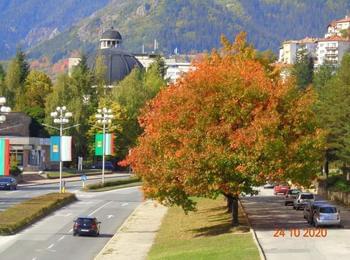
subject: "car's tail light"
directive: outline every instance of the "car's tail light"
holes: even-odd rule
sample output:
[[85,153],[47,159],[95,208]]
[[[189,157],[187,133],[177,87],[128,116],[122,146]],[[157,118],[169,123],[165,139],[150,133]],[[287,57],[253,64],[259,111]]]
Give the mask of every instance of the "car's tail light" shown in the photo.
[[97,229],[97,225],[95,223],[93,224],[92,225],[92,229]]

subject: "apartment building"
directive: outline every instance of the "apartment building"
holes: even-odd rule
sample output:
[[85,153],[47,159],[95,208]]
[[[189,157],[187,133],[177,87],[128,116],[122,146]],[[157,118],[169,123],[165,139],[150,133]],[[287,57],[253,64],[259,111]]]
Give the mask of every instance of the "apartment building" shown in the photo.
[[316,57],[315,62],[315,66],[316,68],[320,66],[326,62],[332,64],[336,65],[336,66],[340,64],[344,54],[350,51],[350,40],[341,37],[337,35],[335,35],[324,39],[320,39],[317,43]]
[[327,28],[327,33],[325,34],[325,38],[328,38],[334,36],[342,36],[342,32],[348,30],[350,27],[350,18],[349,16],[345,16],[345,18],[339,20],[335,20],[330,23]]
[[281,49],[280,47],[279,57],[279,61],[280,63],[289,64],[295,64],[297,57],[298,52],[305,49],[308,54],[312,57],[316,57],[317,38],[307,38],[309,37],[299,40],[291,40],[283,42]]

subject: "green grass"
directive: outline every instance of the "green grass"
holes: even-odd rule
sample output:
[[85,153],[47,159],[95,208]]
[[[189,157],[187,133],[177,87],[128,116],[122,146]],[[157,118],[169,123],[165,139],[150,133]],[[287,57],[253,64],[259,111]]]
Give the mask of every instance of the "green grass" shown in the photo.
[[197,199],[198,203],[198,211],[185,215],[181,208],[175,207],[170,208],[163,221],[154,243],[148,256],[148,260],[161,259],[231,259],[254,260],[260,259],[258,250],[249,231],[248,225],[241,208],[239,215],[240,226],[232,228],[230,215],[226,211],[226,202],[221,197],[216,200],[206,199]]
[[[80,177],[82,174],[82,172],[78,172],[77,170],[73,170],[71,171],[66,171],[62,172],[62,176],[63,178],[74,177]],[[88,176],[96,175],[100,175],[102,174],[101,170],[95,170],[91,169],[93,170],[84,170],[83,173]],[[55,179],[59,178],[59,172],[53,171],[55,172],[45,172],[48,179]],[[111,171],[105,171],[105,174],[110,174],[113,172]]]
[[13,234],[57,209],[66,205],[76,200],[75,195],[70,193],[52,193],[36,197],[35,197],[13,206],[0,213],[0,235],[8,235]]
[[89,191],[98,192],[111,190],[116,189],[141,185],[140,179],[136,177],[131,177],[126,179],[116,180],[106,181],[104,184],[100,183],[88,184],[84,189],[84,191]]

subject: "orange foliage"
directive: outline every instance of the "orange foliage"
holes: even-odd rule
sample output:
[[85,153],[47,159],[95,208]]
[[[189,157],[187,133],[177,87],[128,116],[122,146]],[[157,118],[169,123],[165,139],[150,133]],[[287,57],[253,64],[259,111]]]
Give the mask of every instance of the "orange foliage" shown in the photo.
[[319,150],[322,146],[322,133],[317,130],[311,106],[314,99],[312,90],[302,93],[295,88],[293,80],[285,82],[269,77],[263,65],[255,57],[255,50],[245,42],[245,34],[239,34],[232,45],[224,37],[222,41],[224,46],[220,53],[215,51],[195,63],[196,69],[186,74],[175,84],[161,91],[155,99],[145,108],[140,120],[145,132],[139,139],[139,145],[133,149],[124,163],[130,164],[137,175],[141,176],[144,182],[144,192],[147,197],[155,198],[166,204],[177,204],[188,210],[192,208],[193,203],[188,196],[201,196],[214,197],[218,194],[232,195],[251,191],[252,185],[261,183],[268,179],[291,179],[303,183],[307,182],[315,173],[319,159]]

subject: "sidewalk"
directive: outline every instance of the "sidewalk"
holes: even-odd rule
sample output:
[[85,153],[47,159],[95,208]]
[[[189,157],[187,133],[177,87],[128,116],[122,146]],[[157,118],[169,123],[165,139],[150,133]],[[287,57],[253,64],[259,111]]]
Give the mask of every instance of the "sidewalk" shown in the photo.
[[151,200],[148,200],[143,203],[133,212],[116,233],[95,258],[95,260],[112,260],[116,259],[121,260],[125,259],[130,260],[130,259],[137,260],[146,259],[148,253],[152,245],[163,218],[167,211],[167,207],[161,205]]
[[[23,182],[19,183],[18,187],[23,187],[37,185],[52,184],[59,183],[59,178],[55,179],[47,179],[38,175],[38,176],[42,178],[30,179],[26,179],[26,175],[24,173],[23,178]],[[119,177],[126,177],[130,175],[131,174],[125,173],[114,173],[110,174],[106,174],[105,177],[106,179],[110,178]],[[62,180],[66,182],[81,181],[81,176],[76,176],[78,177],[72,177],[62,178]],[[90,180],[94,180],[101,179],[101,175],[87,175],[89,181]]]

